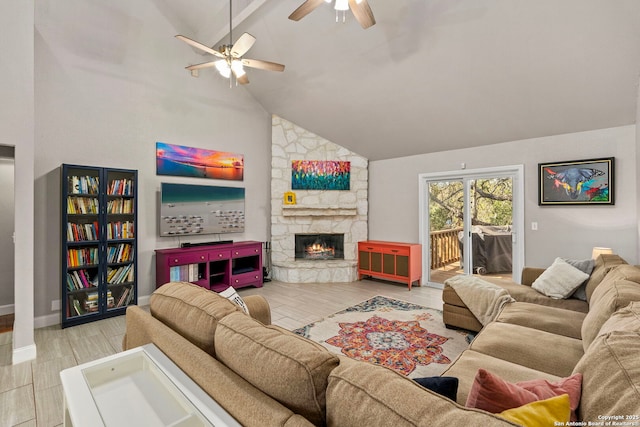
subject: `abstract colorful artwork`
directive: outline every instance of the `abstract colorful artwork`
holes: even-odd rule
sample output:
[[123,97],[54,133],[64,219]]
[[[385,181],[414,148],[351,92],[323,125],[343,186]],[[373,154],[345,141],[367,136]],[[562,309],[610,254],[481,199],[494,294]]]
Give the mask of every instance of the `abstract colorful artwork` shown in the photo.
[[292,179],[291,188],[294,190],[350,190],[350,162],[346,161],[330,161],[308,160],[292,160]]
[[594,159],[546,163],[538,164],[539,186],[539,205],[614,205],[614,157],[609,158]]
[[156,155],[157,175],[164,175],[198,177],[213,179],[221,179],[242,181],[244,169],[244,156],[240,154],[210,150],[169,144],[161,142],[156,142]]

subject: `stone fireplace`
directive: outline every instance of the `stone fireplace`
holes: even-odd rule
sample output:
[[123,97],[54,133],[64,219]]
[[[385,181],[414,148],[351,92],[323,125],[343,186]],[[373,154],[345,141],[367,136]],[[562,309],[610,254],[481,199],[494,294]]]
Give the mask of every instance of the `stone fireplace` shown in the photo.
[[[293,283],[330,283],[349,282],[357,280],[357,241],[367,240],[368,180],[368,163],[366,159],[277,116],[272,116],[272,168],[271,193],[271,278],[282,282]],[[350,190],[296,190],[296,204],[284,204],[284,194],[291,190],[291,160],[332,160],[349,161],[351,165]],[[342,254],[334,247],[335,256],[331,257],[331,250],[316,246],[304,257],[296,246],[295,236],[304,236],[319,235],[330,236],[341,235]]]
[[344,259],[344,234],[315,233],[313,234],[295,234],[294,238],[295,252],[295,259],[318,260],[323,260]]

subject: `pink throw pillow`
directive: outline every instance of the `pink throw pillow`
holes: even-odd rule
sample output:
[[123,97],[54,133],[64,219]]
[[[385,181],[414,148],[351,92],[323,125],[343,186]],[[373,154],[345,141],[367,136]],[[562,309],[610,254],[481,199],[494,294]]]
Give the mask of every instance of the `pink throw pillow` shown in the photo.
[[576,410],[580,401],[581,392],[582,374],[578,373],[555,382],[541,379],[510,383],[483,369],[479,369],[473,383],[466,402],[467,407],[481,409],[493,413],[499,413],[506,410],[522,406],[535,401],[546,399],[564,394],[569,394],[572,421],[577,421]]

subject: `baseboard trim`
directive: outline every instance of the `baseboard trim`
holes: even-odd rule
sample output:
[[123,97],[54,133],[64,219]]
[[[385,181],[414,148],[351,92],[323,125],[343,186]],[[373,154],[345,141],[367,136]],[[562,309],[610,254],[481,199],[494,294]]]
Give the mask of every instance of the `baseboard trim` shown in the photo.
[[19,348],[13,350],[12,364],[14,365],[35,359],[37,354],[36,349],[36,344],[31,345]]
[[6,315],[15,313],[15,308],[14,304],[7,304],[9,305],[4,305],[0,306],[0,315]]
[[[61,316],[60,311],[51,314],[34,318],[34,328],[40,328],[57,325],[61,323]],[[147,296],[142,296],[138,298],[138,305],[143,306],[148,305],[150,297],[148,294]]]

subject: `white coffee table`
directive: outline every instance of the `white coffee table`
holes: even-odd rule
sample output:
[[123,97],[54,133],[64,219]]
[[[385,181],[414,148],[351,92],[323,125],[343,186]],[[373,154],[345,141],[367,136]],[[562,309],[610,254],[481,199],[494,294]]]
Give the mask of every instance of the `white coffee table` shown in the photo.
[[190,427],[194,426],[239,427],[239,423],[234,419],[229,414],[152,343],[64,370],[60,374],[64,392],[64,426],[90,426],[161,426]]

